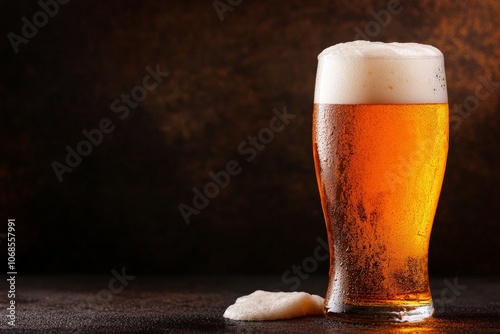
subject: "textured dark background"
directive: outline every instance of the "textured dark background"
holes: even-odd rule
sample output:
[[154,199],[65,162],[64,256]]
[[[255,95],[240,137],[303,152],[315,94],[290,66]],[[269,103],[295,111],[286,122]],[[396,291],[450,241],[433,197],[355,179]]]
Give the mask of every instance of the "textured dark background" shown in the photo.
[[[19,273],[108,273],[113,268],[126,267],[130,273],[281,273],[314,253],[318,237],[326,240],[311,151],[311,115],[317,54],[330,45],[355,39],[355,29],[376,28],[371,11],[385,10],[389,1],[244,1],[219,19],[211,1],[73,1],[60,6],[58,14],[15,54],[6,36],[10,31],[20,35],[23,15],[31,19],[40,8],[35,1],[3,1],[1,6],[2,64],[0,131],[0,233],[6,232],[7,218],[17,219],[17,252]],[[471,100],[482,75],[500,81],[499,8],[497,0],[470,2],[421,0],[400,2],[404,9],[385,26],[371,32],[370,40],[430,43],[445,53],[452,121],[448,167],[431,239],[430,266],[432,274],[500,274],[497,257],[500,252],[499,198],[499,125],[500,86],[472,112],[457,114],[453,106]],[[210,180],[209,171],[220,171],[233,158],[241,164],[242,172],[187,225],[178,210],[179,203],[191,204],[194,186],[200,189]],[[110,118],[116,127],[71,174],[66,173],[61,184],[50,166],[53,161],[64,162],[67,144],[74,148],[83,137],[81,130],[96,128],[102,118]],[[156,67],[171,73],[124,121],[111,111],[110,103],[142,82],[147,66]],[[238,145],[267,125],[275,108],[284,108],[297,117],[250,163],[237,150]],[[317,273],[327,273],[327,261],[321,263]]]

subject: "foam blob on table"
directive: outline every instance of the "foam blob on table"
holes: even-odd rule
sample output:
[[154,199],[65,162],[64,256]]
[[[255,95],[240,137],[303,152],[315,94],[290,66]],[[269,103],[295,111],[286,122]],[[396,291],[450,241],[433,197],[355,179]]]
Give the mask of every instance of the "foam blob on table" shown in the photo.
[[319,296],[310,294],[303,292],[270,292],[258,290],[251,294],[238,298],[235,303],[227,308],[223,316],[227,319],[249,321],[260,321],[286,319],[294,318],[309,315],[323,315],[323,305],[324,299]]

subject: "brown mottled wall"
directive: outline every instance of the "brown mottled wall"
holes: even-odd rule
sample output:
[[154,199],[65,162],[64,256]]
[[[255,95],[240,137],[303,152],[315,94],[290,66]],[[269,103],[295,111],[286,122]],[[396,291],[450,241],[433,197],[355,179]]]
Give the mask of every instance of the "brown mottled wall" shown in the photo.
[[[328,46],[364,35],[371,40],[429,43],[438,47],[445,54],[450,103],[451,128],[448,167],[431,239],[430,266],[432,274],[500,274],[497,257],[500,252],[499,185],[500,31],[497,26],[500,11],[497,0],[468,2],[419,0],[385,1],[264,1],[246,0],[219,15],[210,1],[72,1],[52,7],[53,17],[37,17],[40,27],[14,51],[8,33],[22,34],[23,16],[30,22],[41,9],[37,2],[13,1],[2,3],[2,72],[0,122],[0,179],[2,184],[0,234],[6,230],[6,218],[15,218],[18,226],[18,258],[26,273],[106,273],[121,266],[134,273],[281,273],[310,256],[326,236],[316,183],[311,148],[311,113],[318,52]],[[190,215],[187,225],[179,210],[179,203],[193,206],[194,188],[202,190],[215,173],[230,168],[230,180],[220,179],[223,189],[212,188],[210,203]],[[251,138],[267,127],[276,113],[283,113],[284,107],[290,116],[281,131],[267,132],[267,143],[251,151]],[[54,160],[65,165],[67,152],[86,139],[83,129],[94,134],[92,146],[79,145],[86,156],[73,159],[59,180],[54,171]],[[326,275],[327,261],[320,262],[317,272]],[[102,137],[92,130],[101,127]],[[198,198],[198,207],[206,205]]]

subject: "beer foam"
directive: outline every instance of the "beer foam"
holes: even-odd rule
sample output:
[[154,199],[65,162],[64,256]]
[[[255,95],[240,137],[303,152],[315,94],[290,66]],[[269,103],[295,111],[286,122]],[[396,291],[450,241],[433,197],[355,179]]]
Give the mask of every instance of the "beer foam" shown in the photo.
[[434,47],[429,45],[413,43],[389,43],[362,41],[356,41],[334,45],[319,53],[314,102],[322,104],[405,104],[448,103],[443,53]]
[[235,303],[227,308],[223,316],[228,319],[250,321],[259,321],[287,319],[309,315],[323,315],[323,305],[324,299],[319,296],[310,294],[303,292],[269,292],[258,290],[251,294],[238,298]]

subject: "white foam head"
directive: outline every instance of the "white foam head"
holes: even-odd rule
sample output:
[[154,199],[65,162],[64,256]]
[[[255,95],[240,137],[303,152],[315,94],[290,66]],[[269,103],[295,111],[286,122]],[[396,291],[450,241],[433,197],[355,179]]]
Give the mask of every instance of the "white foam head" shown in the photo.
[[412,104],[435,103],[448,103],[443,54],[436,48],[432,46],[414,43],[390,43],[359,41],[354,41],[335,45],[324,50],[318,57],[318,67],[316,81],[314,102],[322,104]]

